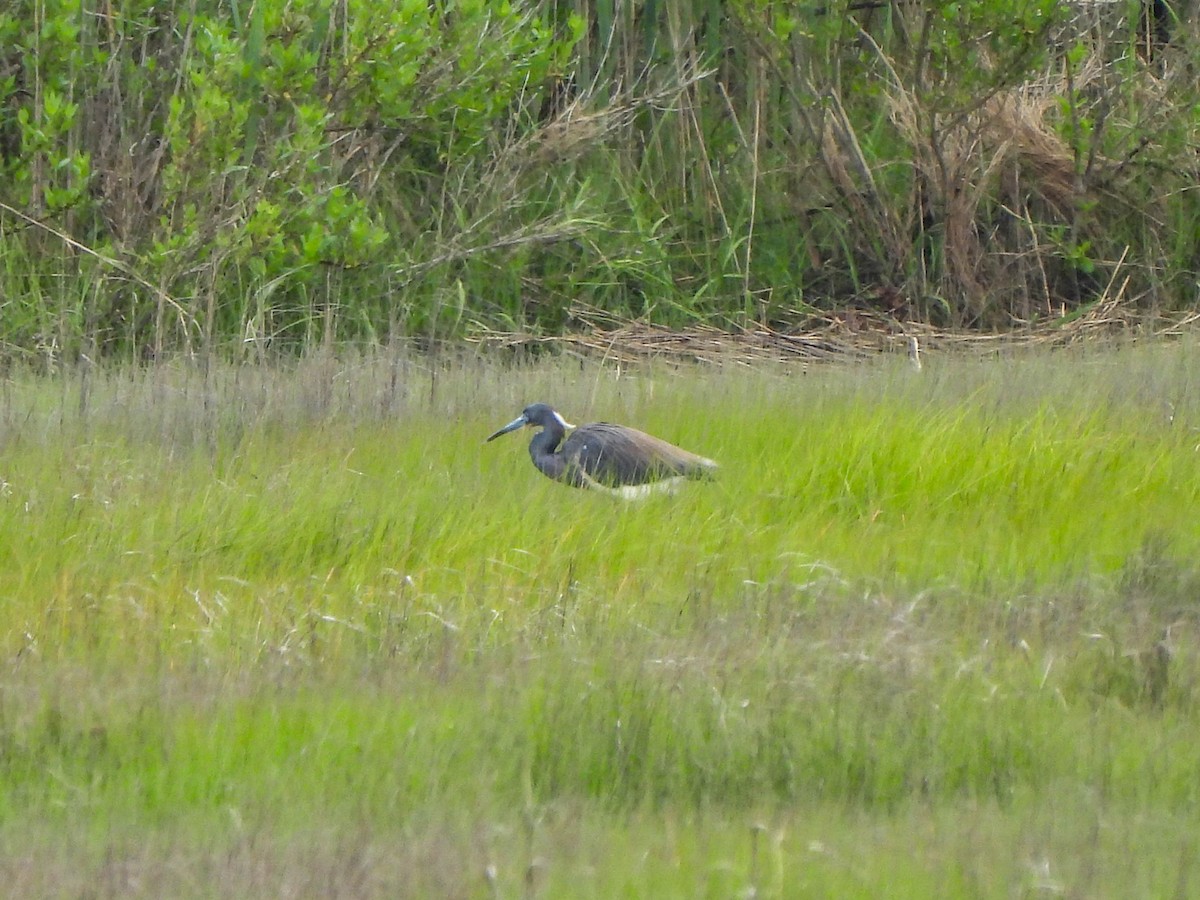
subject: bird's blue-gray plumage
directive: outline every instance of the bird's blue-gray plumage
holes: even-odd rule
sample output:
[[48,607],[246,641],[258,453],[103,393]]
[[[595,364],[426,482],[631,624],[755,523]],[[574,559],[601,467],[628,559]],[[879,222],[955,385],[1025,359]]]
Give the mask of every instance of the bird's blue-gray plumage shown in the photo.
[[618,489],[648,485],[661,481],[684,478],[699,478],[712,475],[718,467],[716,463],[633,428],[601,422],[588,424],[575,429],[567,436],[568,423],[548,405],[539,403],[527,407],[518,418],[487,438],[489,442],[506,433],[526,426],[542,428],[530,442],[529,451],[534,465],[549,478],[579,487]]

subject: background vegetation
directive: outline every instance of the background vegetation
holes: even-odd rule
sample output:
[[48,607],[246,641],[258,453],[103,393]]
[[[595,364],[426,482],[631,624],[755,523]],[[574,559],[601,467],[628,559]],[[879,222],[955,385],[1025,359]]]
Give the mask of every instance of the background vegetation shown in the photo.
[[[632,371],[563,361],[522,368],[394,354],[312,356],[290,367],[186,364],[82,368],[56,378],[10,376],[0,397],[0,873],[15,896],[873,897],[1190,896],[1197,864],[1200,532],[1200,396],[1195,347],[1181,345],[978,359],[934,357],[920,374],[895,357],[844,367]],[[720,479],[632,505],[549,482],[530,465],[520,435],[484,446],[481,440],[532,397],[553,397],[572,418],[630,421],[721,461]]]
[[340,0],[118,0],[93,7],[70,0],[16,0],[0,12],[0,337],[7,352],[49,360],[223,347],[254,354],[335,339],[378,342],[399,334],[435,339],[494,329],[551,332],[618,320],[793,327],[812,315],[858,309],[956,327],[1005,328],[1086,311],[1092,303],[1119,301],[1149,313],[1196,306],[1200,101],[1196,21],[1183,4],[968,0],[923,3],[600,0],[347,3]]

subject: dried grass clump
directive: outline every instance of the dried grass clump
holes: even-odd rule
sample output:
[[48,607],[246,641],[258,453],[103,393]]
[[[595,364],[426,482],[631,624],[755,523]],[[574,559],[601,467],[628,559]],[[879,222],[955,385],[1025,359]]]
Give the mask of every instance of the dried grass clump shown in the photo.
[[996,94],[987,101],[980,113],[983,141],[1004,162],[1000,172],[1002,199],[1009,208],[1018,209],[1022,204],[1022,188],[1027,200],[1040,203],[1047,213],[1063,221],[1069,221],[1079,200],[1081,186],[1075,170],[1075,157],[1067,143],[1046,121],[1047,114],[1054,104],[1055,94],[1026,86],[1021,88]]
[[[1025,316],[1056,313],[1053,297],[1063,299],[1061,247],[1046,244],[1047,228],[1071,228],[1074,242],[1087,240],[1078,211],[1085,205],[1105,199],[1089,187],[1076,154],[1048,116],[1067,87],[1050,79],[996,91],[969,111],[941,118],[922,108],[918,96],[895,83],[889,93],[890,119],[909,147],[916,172],[916,204],[923,212],[922,230],[940,235],[945,260],[940,294],[966,312],[965,321],[978,323],[988,318],[988,307],[1002,303],[1005,309],[1023,311]],[[1095,156],[1087,161],[1089,168],[1106,165]],[[1095,70],[1075,82],[1095,77]]]

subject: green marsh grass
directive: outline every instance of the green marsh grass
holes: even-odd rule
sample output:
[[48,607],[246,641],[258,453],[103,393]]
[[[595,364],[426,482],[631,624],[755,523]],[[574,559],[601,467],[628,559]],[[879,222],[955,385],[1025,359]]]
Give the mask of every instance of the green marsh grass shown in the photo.
[[[933,359],[921,373],[891,358],[838,367],[702,370],[650,362],[633,373],[574,359],[518,365],[384,353],[313,358],[290,366],[102,368],[47,378],[10,374],[0,392],[0,592],[5,604],[0,702],[0,846],[5,878],[25,895],[651,896],[836,896],[1184,895],[1198,876],[1188,840],[1200,802],[1196,630],[1200,415],[1191,343]],[[527,433],[484,446],[481,439],[534,399],[554,403],[572,422],[602,418],[633,424],[721,461],[719,480],[632,505],[550,483],[527,460]]]

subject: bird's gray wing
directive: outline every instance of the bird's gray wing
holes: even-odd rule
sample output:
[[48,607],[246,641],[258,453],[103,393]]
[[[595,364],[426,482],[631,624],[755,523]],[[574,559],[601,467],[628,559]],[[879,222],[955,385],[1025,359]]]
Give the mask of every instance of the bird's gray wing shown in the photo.
[[590,478],[604,485],[637,485],[672,476],[701,477],[712,473],[717,468],[715,463],[636,429],[607,423],[593,423],[579,428],[564,442],[561,453],[568,467],[579,469]]

